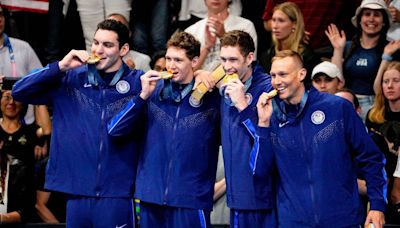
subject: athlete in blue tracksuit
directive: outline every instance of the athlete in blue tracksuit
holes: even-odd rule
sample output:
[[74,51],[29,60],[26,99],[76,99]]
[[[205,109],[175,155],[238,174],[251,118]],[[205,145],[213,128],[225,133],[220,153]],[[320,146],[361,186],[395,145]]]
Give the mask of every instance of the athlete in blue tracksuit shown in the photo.
[[[143,154],[140,156],[136,184],[135,198],[140,199],[140,227],[210,227],[210,213],[213,203],[213,194],[220,139],[220,97],[217,91],[206,94],[199,105],[189,101],[194,83],[193,76],[193,67],[197,63],[200,50],[200,44],[191,34],[181,32],[173,35],[169,41],[166,56],[166,66],[168,70],[173,72],[173,79],[160,80],[160,72],[150,71],[142,76],[142,92],[140,96],[144,100],[140,104],[140,109],[144,110],[146,118],[146,128]],[[140,116],[139,106],[135,104],[128,104],[109,124],[109,135],[125,135],[134,129],[134,120]]]
[[274,156],[279,176],[277,194],[277,210],[279,227],[357,227],[364,222],[363,213],[358,192],[357,181],[357,175],[361,174],[366,180],[371,209],[368,214],[366,224],[373,222],[376,227],[381,227],[384,222],[384,212],[386,201],[386,177],[384,169],[385,160],[383,155],[372,141],[366,131],[365,127],[349,102],[338,97],[320,92],[313,88],[309,92],[305,91],[302,81],[306,74],[298,54],[290,50],[277,54],[273,60],[271,72],[272,84],[279,92],[279,97],[272,99],[266,94],[261,95],[257,105],[259,118],[259,155],[255,175],[262,177],[265,171],[263,165],[265,156]]
[[89,56],[86,51],[72,50],[62,61],[53,63],[37,71],[26,76],[16,83],[13,89],[12,95],[14,99],[26,103],[51,105],[53,109],[53,129],[51,144],[50,158],[46,173],[46,189],[62,192],[69,194],[67,206],[67,227],[133,227],[133,205],[132,201],[138,152],[138,146],[141,141],[140,135],[134,133],[127,137],[110,137],[107,132],[107,121],[119,111],[128,101],[140,103],[138,96],[140,89],[140,77],[142,71],[130,70],[122,61],[121,57],[129,51],[129,31],[124,25],[113,20],[107,20],[99,24],[94,39],[92,50],[100,59],[99,63],[89,65],[85,64]]
[[240,77],[222,85],[224,93],[223,100],[221,107],[221,113],[222,117],[221,122],[222,146],[224,161],[226,181],[227,201],[228,208],[231,208],[230,221],[231,227],[275,227],[275,198],[273,190],[272,172],[273,164],[267,165],[270,173],[260,178],[253,176],[254,162],[258,152],[257,150],[252,150],[253,143],[259,139],[255,137],[255,129],[247,128],[245,123],[250,120],[257,124],[257,117],[256,104],[259,96],[264,92],[272,89],[270,76],[264,73],[261,67],[254,63],[252,65],[254,50],[254,44],[250,35],[242,31],[235,30],[227,33],[221,38],[221,50],[220,54],[221,62],[227,74],[236,73]]

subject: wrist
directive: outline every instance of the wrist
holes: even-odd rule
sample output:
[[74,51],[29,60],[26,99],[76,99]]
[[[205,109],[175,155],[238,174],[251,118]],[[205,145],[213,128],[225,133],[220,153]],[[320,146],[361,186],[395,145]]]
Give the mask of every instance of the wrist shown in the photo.
[[142,92],[140,92],[139,97],[143,99],[143,100],[147,100],[148,99],[150,95],[149,96],[146,92],[145,94],[142,90]]
[[260,127],[269,127],[270,126],[270,122],[269,119],[265,119],[267,120],[259,120],[258,125]]
[[390,55],[383,53],[381,59],[382,57],[382,61],[383,60],[390,62],[393,60],[393,57]]

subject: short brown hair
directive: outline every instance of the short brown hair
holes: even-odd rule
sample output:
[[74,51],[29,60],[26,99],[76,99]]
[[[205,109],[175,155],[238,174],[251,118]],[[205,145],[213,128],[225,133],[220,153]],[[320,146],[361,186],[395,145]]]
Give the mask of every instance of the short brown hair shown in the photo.
[[238,30],[234,30],[224,34],[221,39],[221,47],[228,46],[234,46],[232,47],[238,46],[242,55],[247,56],[250,52],[254,52],[255,51],[255,47],[254,42],[251,36],[246,32]]
[[194,36],[188,33],[184,32],[175,32],[171,37],[168,42],[167,44],[167,48],[171,47],[175,47],[180,48],[185,50],[186,52],[187,57],[191,60],[195,57],[201,56],[200,55],[200,41],[196,40]]

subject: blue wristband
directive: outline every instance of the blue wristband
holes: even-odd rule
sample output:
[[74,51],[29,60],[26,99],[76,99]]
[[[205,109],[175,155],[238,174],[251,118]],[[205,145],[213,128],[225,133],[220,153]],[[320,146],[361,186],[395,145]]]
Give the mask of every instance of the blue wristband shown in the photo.
[[383,52],[381,59],[382,57],[382,60],[390,61],[389,62],[393,60],[393,57],[390,55],[384,54]]

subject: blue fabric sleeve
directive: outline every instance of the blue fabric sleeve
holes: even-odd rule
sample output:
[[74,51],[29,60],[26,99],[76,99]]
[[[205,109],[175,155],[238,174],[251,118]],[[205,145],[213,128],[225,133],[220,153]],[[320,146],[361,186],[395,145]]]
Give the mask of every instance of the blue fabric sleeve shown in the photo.
[[123,109],[108,122],[107,126],[108,134],[112,136],[121,136],[126,135],[131,133],[134,127],[138,120],[143,120],[144,110],[146,107],[147,102],[138,95],[131,99]]
[[60,84],[62,77],[61,77],[64,73],[61,72],[58,65],[58,62],[54,62],[25,76],[16,83],[13,88],[12,93],[13,98],[18,101],[25,103],[34,104],[49,104],[50,102],[51,96],[49,92]]
[[385,211],[387,201],[386,197],[387,191],[387,179],[385,169],[385,157],[372,140],[367,132],[367,130],[360,117],[356,113],[351,105],[347,101],[344,105],[344,114],[349,118],[345,118],[345,122],[346,136],[349,140],[353,151],[355,151],[355,156],[358,166],[358,172],[365,177],[367,186],[367,193],[370,201],[370,205],[371,210]]
[[274,166],[274,157],[271,145],[270,138],[270,128],[256,128],[250,119],[246,119],[243,123],[248,131],[252,136],[254,140],[254,144],[250,152],[249,162],[249,166],[253,174],[254,175],[260,177],[264,177],[271,174],[273,170]]

